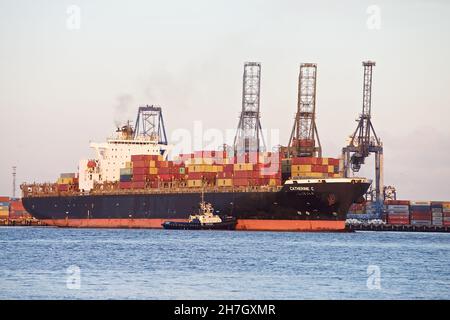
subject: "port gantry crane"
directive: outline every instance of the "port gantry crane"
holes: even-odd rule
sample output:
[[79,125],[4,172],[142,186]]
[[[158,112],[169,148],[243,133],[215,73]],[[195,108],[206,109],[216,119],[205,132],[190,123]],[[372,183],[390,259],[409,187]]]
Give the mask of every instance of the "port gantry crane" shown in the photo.
[[294,124],[289,141],[288,148],[288,157],[322,157],[322,150],[315,120],[316,116],[316,91],[317,65],[312,63],[302,63],[300,66],[298,85],[298,91],[297,112],[295,118]]
[[257,62],[246,62],[244,65],[242,102],[242,110],[239,121],[237,131],[235,137],[233,146],[235,154],[240,154],[244,153],[265,151],[266,146],[262,131],[260,119],[260,94],[261,72],[261,63]]
[[363,104],[362,113],[357,121],[358,124],[356,129],[350,138],[349,144],[343,148],[344,170],[345,177],[349,177],[351,172],[358,172],[371,152],[375,154],[375,187],[372,187],[372,191],[368,195],[372,201],[374,200],[378,203],[382,202],[384,197],[383,178],[383,148],[381,140],[377,136],[372,123],[371,118],[372,88],[372,70],[375,65],[374,61],[366,61],[362,63],[364,69],[363,92]]

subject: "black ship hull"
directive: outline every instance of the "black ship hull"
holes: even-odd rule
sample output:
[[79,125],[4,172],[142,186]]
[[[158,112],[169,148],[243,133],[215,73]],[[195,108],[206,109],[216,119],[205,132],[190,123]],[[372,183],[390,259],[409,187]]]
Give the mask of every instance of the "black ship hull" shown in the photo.
[[[297,231],[344,230],[346,215],[351,204],[359,200],[365,193],[370,185],[367,180],[331,179],[316,182],[296,181],[285,185],[277,191],[260,190],[250,191],[226,191],[204,192],[205,200],[213,205],[217,214],[235,217],[238,221],[236,230],[276,230]],[[63,227],[101,227],[124,228],[162,228],[161,224],[167,221],[186,222],[190,213],[196,211],[201,195],[201,190],[172,193],[166,191],[158,193],[152,192],[92,195],[33,196],[23,198],[23,203],[27,211],[38,219],[48,224]]]

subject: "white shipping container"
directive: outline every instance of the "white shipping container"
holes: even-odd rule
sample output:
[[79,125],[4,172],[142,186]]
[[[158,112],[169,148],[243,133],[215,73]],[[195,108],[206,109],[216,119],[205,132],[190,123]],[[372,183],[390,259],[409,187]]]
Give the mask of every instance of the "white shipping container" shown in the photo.
[[421,206],[429,206],[431,205],[431,201],[410,201],[410,205]]
[[396,210],[409,211],[409,206],[407,205],[389,205],[387,206],[388,210],[393,209],[391,210]]

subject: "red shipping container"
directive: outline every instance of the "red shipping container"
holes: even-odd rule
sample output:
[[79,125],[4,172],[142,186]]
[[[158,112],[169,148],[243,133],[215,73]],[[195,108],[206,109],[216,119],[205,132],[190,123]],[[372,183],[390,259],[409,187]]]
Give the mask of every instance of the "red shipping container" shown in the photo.
[[122,189],[131,189],[132,187],[132,182],[119,182],[119,188]]
[[244,179],[234,178],[233,181],[233,185],[236,186],[248,186],[249,182],[249,180],[248,179]]
[[133,167],[133,176],[138,175],[142,175],[147,174],[149,173],[149,169],[147,166],[146,168],[142,167]]
[[223,166],[223,172],[229,173],[233,173],[234,169],[234,165],[232,164],[227,164]]
[[169,174],[160,174],[159,177],[160,180],[163,181],[172,181],[173,179],[173,175]]
[[168,174],[172,173],[172,172],[171,168],[167,167],[167,168],[165,167],[161,167],[163,168],[159,168],[158,173],[164,175],[164,174]]
[[150,161],[134,161],[133,164],[133,169],[138,168],[149,168],[150,164]]
[[233,177],[233,173],[231,172],[219,172],[217,176],[217,178],[222,179],[229,179]]
[[135,189],[144,189],[146,184],[145,182],[132,182],[132,188]]
[[409,224],[409,220],[405,220],[391,219],[388,218],[388,224],[397,225],[407,225]]
[[157,161],[156,163],[156,167],[159,168],[168,168],[169,166],[169,161]]
[[410,216],[411,220],[427,220],[431,221],[432,218],[431,215],[414,215],[414,214]]
[[131,161],[133,162],[137,161],[141,161],[145,160],[145,157],[147,156],[143,155],[131,155]]
[[137,161],[146,161],[148,162],[152,160],[158,160],[159,155],[133,155],[132,154],[131,159],[132,162]]
[[313,164],[313,158],[309,157],[294,157],[296,158],[292,158],[292,165],[298,165],[309,164]]
[[21,211],[25,210],[25,208],[24,208],[21,200],[17,201],[12,201],[10,204],[11,209]]
[[431,217],[432,215],[432,213],[430,212],[425,212],[415,211],[411,211],[410,214],[411,216],[424,217]]
[[204,173],[198,172],[191,172],[193,173],[189,173],[188,172],[187,179],[192,180],[199,180],[203,178]]
[[136,174],[134,175],[133,176],[132,181],[135,182],[142,182],[146,181],[146,177],[148,177],[144,174]]
[[65,184],[62,184],[58,185],[58,191],[63,192],[68,191],[69,187],[69,185]]
[[385,203],[387,205],[408,205],[410,204],[409,200],[386,200]]
[[234,174],[234,178],[238,179],[247,178],[249,177],[250,172],[248,171],[235,171]]
[[148,186],[151,188],[158,188],[159,184],[158,181],[152,181],[148,183]]
[[8,197],[0,197],[0,202],[9,202],[10,200],[10,198]]
[[328,165],[339,166],[339,159],[331,158],[329,158],[328,161]]
[[207,173],[203,173],[204,178],[208,180],[211,180],[216,178],[217,177],[217,173],[211,172],[205,172]]

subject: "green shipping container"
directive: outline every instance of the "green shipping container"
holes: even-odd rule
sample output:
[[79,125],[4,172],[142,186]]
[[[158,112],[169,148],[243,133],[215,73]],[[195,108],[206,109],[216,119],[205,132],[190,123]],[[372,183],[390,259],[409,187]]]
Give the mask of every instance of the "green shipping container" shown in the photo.
[[132,175],[132,168],[121,168],[120,171],[120,175],[123,176],[128,175]]

